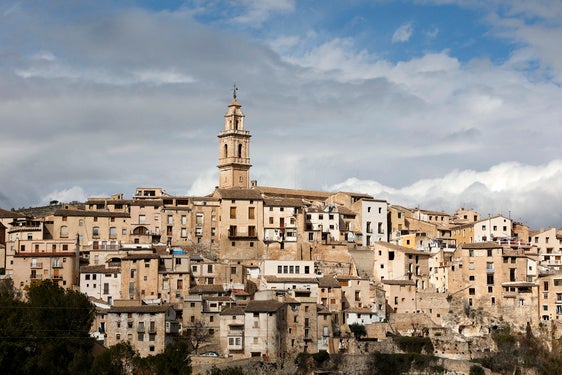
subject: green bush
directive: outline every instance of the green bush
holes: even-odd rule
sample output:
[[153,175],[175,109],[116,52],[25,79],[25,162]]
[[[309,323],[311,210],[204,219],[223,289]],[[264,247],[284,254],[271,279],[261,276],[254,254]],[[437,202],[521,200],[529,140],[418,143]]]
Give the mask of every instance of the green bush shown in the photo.
[[312,355],[312,358],[319,364],[321,364],[325,362],[330,359],[330,357],[329,353],[325,350],[320,350],[319,352]]
[[469,375],[485,375],[485,371],[481,366],[475,365],[470,366]]

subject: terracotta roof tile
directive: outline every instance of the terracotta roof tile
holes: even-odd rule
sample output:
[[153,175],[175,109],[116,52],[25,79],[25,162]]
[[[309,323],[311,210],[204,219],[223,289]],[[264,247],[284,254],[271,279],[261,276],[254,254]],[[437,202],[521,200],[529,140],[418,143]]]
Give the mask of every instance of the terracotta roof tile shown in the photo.
[[248,303],[245,309],[245,313],[254,312],[274,312],[279,311],[280,307],[284,305],[284,303],[274,300],[252,300],[248,302]]

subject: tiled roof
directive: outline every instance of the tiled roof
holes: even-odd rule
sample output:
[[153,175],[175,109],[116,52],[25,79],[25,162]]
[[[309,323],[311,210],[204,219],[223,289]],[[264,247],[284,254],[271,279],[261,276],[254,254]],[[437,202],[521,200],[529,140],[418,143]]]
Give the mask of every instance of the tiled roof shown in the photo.
[[245,313],[252,312],[276,312],[280,307],[284,305],[283,303],[275,300],[252,300],[248,302],[248,303],[245,309]]
[[273,187],[257,186],[253,188],[253,189],[271,197],[272,196],[292,198],[300,198],[318,200],[325,200],[334,193],[328,192],[318,191],[304,190],[290,189]]
[[215,194],[220,198],[225,199],[251,200],[262,200],[261,194],[257,191],[250,189],[243,189],[239,188],[225,189],[219,188],[215,190]]
[[432,215],[447,216],[451,216],[443,211],[436,211],[420,209],[420,212],[425,214]]
[[411,280],[383,280],[381,281],[383,284],[390,285],[415,285],[415,281]]
[[60,216],[83,217],[118,217],[129,218],[130,214],[126,212],[116,212],[98,211],[76,210],[63,209],[59,209],[54,212],[54,216]]
[[0,218],[23,218],[26,216],[22,214],[17,212],[7,210],[0,208]]
[[406,254],[419,255],[424,256],[428,256],[432,255],[430,253],[421,251],[407,247],[402,246],[382,241],[379,241],[374,244],[379,245],[380,245],[384,247],[398,251],[400,251]]
[[501,245],[496,242],[492,241],[488,241],[486,242],[466,243],[461,245],[461,248],[466,249],[485,249],[502,248],[502,245]]
[[189,293],[192,294],[221,293],[225,291],[223,285],[221,284],[212,284],[208,285],[197,285],[193,287],[191,287]]
[[149,259],[158,259],[159,257],[159,255],[158,254],[150,253],[143,253],[139,254],[130,254],[125,257],[122,258],[122,260],[130,260]]
[[244,309],[240,306],[231,306],[233,307],[228,307],[224,309],[220,312],[220,315],[244,315]]
[[351,307],[349,308],[344,310],[344,312],[353,313],[370,314],[374,314],[376,313],[366,307]]
[[152,206],[157,207],[163,205],[163,199],[138,199],[140,200],[136,200],[131,203],[132,206]]
[[352,210],[346,207],[342,206],[337,206],[337,212],[342,215],[352,216],[356,216],[356,213]]
[[338,275],[335,277],[339,280],[360,280],[362,279],[358,276],[354,275]]
[[263,198],[264,202],[265,207],[266,206],[283,207],[301,207],[305,204],[303,204],[303,200],[300,198],[293,198],[273,197],[265,197]]
[[362,198],[373,199],[375,198],[371,195],[364,193],[351,192],[342,191],[337,193],[340,193],[350,195],[350,196],[355,197]]
[[308,283],[317,284],[319,280],[315,277],[305,278],[307,277],[279,277],[271,275],[265,275],[264,278],[267,282],[278,283]]
[[330,287],[335,288],[339,288],[341,287],[339,283],[336,278],[330,277],[321,277],[323,278],[318,278],[318,287],[323,288],[328,288]]
[[108,273],[117,274],[121,273],[119,268],[107,268],[103,265],[93,265],[91,266],[84,266],[80,267],[80,272],[83,273]]
[[224,302],[233,301],[233,299],[231,297],[227,296],[207,296],[203,299],[207,301],[211,301]]
[[162,305],[137,305],[113,306],[109,309],[108,313],[164,313],[172,306],[168,304]]

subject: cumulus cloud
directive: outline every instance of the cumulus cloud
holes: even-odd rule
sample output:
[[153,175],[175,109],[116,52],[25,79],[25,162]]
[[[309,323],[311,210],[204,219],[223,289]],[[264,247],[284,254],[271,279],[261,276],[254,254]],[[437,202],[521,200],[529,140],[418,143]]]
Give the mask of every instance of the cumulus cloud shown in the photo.
[[409,41],[413,33],[414,29],[413,24],[410,22],[402,24],[393,34],[392,39],[393,44],[394,43],[401,43]]
[[326,188],[331,191],[357,191],[370,194],[377,198],[387,199],[390,204],[396,204],[427,209],[443,210],[452,214],[458,207],[474,208],[484,216],[497,214],[510,215],[513,219],[527,224],[534,228],[545,227],[562,221],[562,213],[555,208],[562,206],[562,196],[558,193],[562,188],[562,160],[558,159],[543,165],[532,165],[513,162],[500,163],[485,171],[465,170],[454,170],[442,177],[420,180],[410,185],[398,188],[387,186],[373,180],[361,180],[353,178]]
[[[159,186],[174,194],[206,195],[217,185],[218,132],[223,129],[224,116],[234,80],[240,88],[238,97],[246,116],[246,127],[251,133],[252,178],[264,185],[316,189],[355,177],[357,182],[375,181],[393,198],[412,196],[411,204],[418,204],[440,180],[448,186],[463,179],[468,181],[457,190],[444,190],[427,202],[429,208],[446,208],[445,197],[458,203],[455,194],[470,198],[494,197],[490,205],[516,202],[521,210],[529,201],[518,202],[506,192],[523,195],[510,186],[495,194],[492,182],[483,179],[483,173],[507,161],[519,162],[512,169],[523,170],[525,166],[548,166],[551,160],[561,160],[559,141],[562,137],[562,89],[546,75],[538,77],[521,68],[537,57],[548,71],[556,71],[558,41],[547,37],[542,45],[539,40],[547,25],[536,23],[533,31],[522,21],[510,23],[519,33],[505,33],[527,41],[522,49],[515,43],[511,56],[498,62],[485,58],[461,59],[446,47],[395,61],[352,34],[329,34],[312,22],[280,32],[287,22],[312,13],[293,12],[294,3],[244,2],[226,16],[212,7],[201,10],[157,11],[128,7],[90,16],[88,12],[27,5],[23,1],[0,21],[0,35],[4,35],[0,63],[0,123],[10,125],[0,138],[1,205],[17,207],[45,201],[119,193],[132,195],[136,186]],[[256,29],[227,23],[252,7],[263,9],[253,15],[269,33],[240,33]],[[494,36],[508,28],[505,15],[498,15]],[[552,192],[537,182],[536,191],[548,197]],[[83,189],[65,193],[67,185]],[[411,186],[412,192],[390,186]],[[193,17],[213,19],[204,24]],[[547,46],[553,55],[546,59]]]

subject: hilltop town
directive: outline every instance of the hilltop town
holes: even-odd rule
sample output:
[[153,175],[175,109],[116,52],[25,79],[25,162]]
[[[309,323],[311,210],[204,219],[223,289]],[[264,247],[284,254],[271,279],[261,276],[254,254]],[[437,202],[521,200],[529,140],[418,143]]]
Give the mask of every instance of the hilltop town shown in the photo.
[[165,346],[182,336],[191,336],[195,354],[211,361],[257,358],[268,363],[295,357],[300,353],[361,354],[380,349],[389,336],[410,336],[430,338],[434,355],[452,360],[474,360],[485,356],[496,349],[491,333],[506,326],[514,332],[532,332],[549,346],[561,336],[562,302],[562,231],[555,228],[535,230],[502,215],[484,216],[466,207],[451,213],[427,209],[402,207],[364,193],[299,190],[262,186],[250,177],[250,131],[246,129],[245,117],[235,93],[224,117],[224,129],[218,133],[218,186],[206,196],[173,196],[160,187],[138,187],[130,197],[120,193],[107,197],[92,197],[83,202],[52,202],[47,206],[18,209],[0,209],[0,267],[24,299],[26,289],[36,281],[49,279],[61,286],[85,293],[96,307],[96,317],[90,333],[105,348],[127,340],[143,357],[164,352]]

